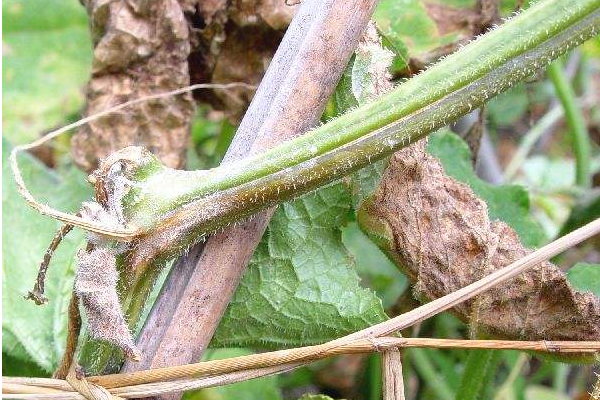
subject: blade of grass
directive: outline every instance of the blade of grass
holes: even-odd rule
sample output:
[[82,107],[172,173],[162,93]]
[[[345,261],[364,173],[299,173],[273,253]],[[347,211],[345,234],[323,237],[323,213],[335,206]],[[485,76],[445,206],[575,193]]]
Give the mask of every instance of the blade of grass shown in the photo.
[[572,86],[566,77],[562,68],[562,64],[559,60],[554,62],[547,67],[547,74],[554,86],[554,88],[564,110],[566,121],[570,131],[572,147],[575,156],[576,164],[576,183],[580,186],[587,188],[591,186],[591,145],[584,117],[577,103],[575,94]]
[[458,360],[454,357],[452,357],[452,353],[457,353],[453,351],[447,352],[443,352],[435,351],[429,353],[430,358],[434,365],[436,369],[438,369],[443,376],[446,382],[451,388],[453,392],[458,390],[460,381],[460,377],[456,370],[456,365]]
[[457,400],[477,400],[479,397],[485,382],[485,378],[488,377],[487,371],[494,352],[494,350],[483,350],[475,349],[469,351],[465,369],[463,373],[460,385],[455,398]]
[[537,141],[558,122],[563,115],[562,107],[556,106],[551,109],[535,123],[535,124],[523,137],[516,152],[505,169],[504,174],[504,179],[507,181],[511,181],[514,177],[534,146]]
[[556,362],[553,366],[553,387],[557,392],[562,393],[566,393],[567,387],[567,380],[570,369],[568,365]]
[[416,348],[408,350],[408,354],[415,368],[419,375],[435,395],[435,398],[441,400],[454,400],[454,393],[450,387],[441,376],[441,375],[437,373],[425,349],[419,349]]
[[510,371],[509,375],[505,381],[498,390],[494,400],[505,400],[510,399],[509,394],[513,392],[513,387],[518,376],[530,357],[527,353],[521,353],[512,367]]
[[492,399],[493,395],[496,391],[496,387],[495,385],[500,366],[502,362],[502,358],[505,352],[501,350],[497,350],[493,352],[486,371],[487,375],[484,377],[484,384],[481,390],[480,394],[479,399],[483,400]]

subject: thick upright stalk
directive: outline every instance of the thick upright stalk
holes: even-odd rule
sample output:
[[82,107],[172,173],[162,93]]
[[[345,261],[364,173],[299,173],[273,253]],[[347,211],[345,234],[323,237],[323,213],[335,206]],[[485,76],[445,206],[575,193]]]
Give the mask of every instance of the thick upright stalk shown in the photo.
[[562,69],[562,62],[556,61],[547,67],[547,75],[553,83],[556,93],[561,102],[564,111],[567,124],[570,130],[572,147],[575,156],[576,164],[576,183],[580,186],[587,188],[591,185],[590,163],[591,157],[591,145],[584,117],[577,103],[576,97],[573,88]]

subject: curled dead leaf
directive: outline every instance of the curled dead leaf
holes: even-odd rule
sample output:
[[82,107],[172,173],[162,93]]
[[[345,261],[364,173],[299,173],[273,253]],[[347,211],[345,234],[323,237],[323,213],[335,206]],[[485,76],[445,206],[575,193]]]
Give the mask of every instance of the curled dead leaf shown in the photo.
[[[176,0],[164,0],[148,2],[107,2],[99,0],[86,0],[85,5],[90,15],[92,34],[95,44],[93,57],[92,76],[87,86],[85,114],[90,115],[125,101],[189,85],[188,57],[190,52],[188,25],[181,6]],[[90,171],[96,168],[100,159],[115,151],[132,144],[142,144],[158,156],[167,165],[178,168],[183,167],[194,105],[191,94],[184,94],[146,103],[103,118],[81,128],[73,138],[72,149],[74,160],[85,170]]]
[[[486,203],[477,197],[469,187],[446,175],[440,162],[426,152],[424,139],[396,153],[393,157],[376,193],[364,202],[359,213],[359,222],[363,228],[406,273],[414,283],[415,296],[425,301],[438,298],[455,291],[521,258],[530,252],[521,243],[516,233],[504,222],[490,221]],[[474,335],[529,340],[600,340],[600,300],[590,293],[577,292],[568,282],[564,274],[553,264],[545,262],[506,283],[454,308],[454,312],[463,320],[469,322]]]

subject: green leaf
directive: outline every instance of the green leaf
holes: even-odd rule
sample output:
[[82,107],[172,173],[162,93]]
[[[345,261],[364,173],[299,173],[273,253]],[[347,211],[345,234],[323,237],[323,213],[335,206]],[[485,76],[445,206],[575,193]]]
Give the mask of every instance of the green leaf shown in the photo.
[[[389,48],[393,48],[397,54],[392,67],[393,71],[400,71],[406,67],[408,57],[420,57],[438,48],[465,38],[470,35],[466,27],[459,29],[446,27],[443,34],[429,14],[426,2],[421,0],[383,0],[378,4],[373,17],[385,38]],[[466,4],[454,4],[462,7]]]
[[[227,400],[231,399],[254,400],[281,400],[282,398],[278,385],[279,376],[270,376],[261,378],[249,380],[223,386],[219,386],[190,392],[184,394],[183,400]],[[227,349],[209,350],[204,360],[214,360],[249,355],[254,353],[248,350],[231,348]]]
[[355,55],[353,55],[344,71],[332,96],[334,108],[333,113],[333,117],[340,115],[358,106],[358,102],[356,99],[352,90],[352,80],[353,66],[355,58]]
[[428,151],[440,160],[447,175],[467,185],[481,198],[487,203],[490,218],[502,220],[513,228],[518,234],[523,244],[528,247],[535,247],[540,245],[545,239],[543,231],[538,224],[534,222],[530,214],[529,196],[527,190],[521,186],[509,185],[494,186],[478,178],[473,169],[468,145],[458,136],[448,130],[444,129],[430,135]]
[[558,158],[552,159],[542,155],[536,155],[527,159],[524,163],[522,168],[524,176],[523,182],[528,186],[532,187],[543,193],[562,193],[567,192],[575,186],[575,165],[572,159]]
[[[3,278],[2,283],[2,304],[3,351],[12,357],[23,360],[31,360],[48,372],[54,369],[63,353],[66,334],[67,309],[72,287],[74,254],[83,240],[83,233],[73,232],[65,238],[53,258],[47,277],[46,292],[50,302],[40,307],[22,297],[33,287],[39,264],[47,248],[60,224],[30,208],[18,193],[7,159],[11,148],[10,144],[3,140],[2,153],[3,162],[2,175],[3,185],[2,242],[3,246],[2,263]],[[75,211],[83,200],[90,197],[91,193],[82,173],[73,170],[64,176],[54,173],[32,157],[26,154],[19,157],[22,176],[40,200],[66,211]]]
[[545,107],[553,95],[552,87],[544,80],[531,82],[520,83],[490,100],[486,105],[487,114],[491,126],[505,127],[511,131],[519,128],[514,126],[518,121],[526,117],[526,113],[539,107]]
[[386,49],[379,44],[373,43],[362,46],[363,50],[355,53],[354,61],[351,65],[351,87],[352,93],[358,104],[362,105],[379,96],[377,92],[378,88],[376,80],[378,79],[373,72],[382,68],[385,72],[391,64],[395,54],[391,51]]
[[356,222],[353,222],[342,229],[342,239],[344,244],[352,255],[354,259],[358,273],[369,287],[374,289],[380,299],[385,309],[392,307],[403,293],[408,287],[408,279],[399,270],[371,240],[361,231]]
[[439,34],[435,23],[428,14],[424,4],[418,0],[407,0],[403,1],[391,0],[382,0],[378,5],[374,14],[374,19],[384,35],[395,45],[403,46],[406,45],[410,50],[411,54],[419,54],[430,50],[438,46],[440,42]]
[[186,165],[186,170],[191,170],[208,169],[217,166],[225,154],[234,135],[236,128],[225,119],[215,120],[207,117],[209,110],[209,106],[202,106],[197,109],[191,128],[191,145],[188,149],[188,159]]
[[568,233],[600,217],[600,190],[595,190],[584,195],[577,203],[573,208],[570,215],[560,231],[559,236],[563,236]]
[[48,377],[48,373],[40,368],[39,366],[32,362],[15,357],[13,357],[3,352],[2,357],[2,375],[5,376]]
[[351,194],[344,184],[334,184],[280,207],[272,218],[268,230],[261,241],[213,339],[212,345],[221,347],[240,346],[253,346],[275,348],[321,343],[361,329],[386,319],[381,303],[372,291],[361,287],[352,258],[342,243],[341,227],[348,223],[348,217],[351,210]]
[[372,194],[377,188],[384,172],[388,164],[389,158],[385,158],[359,170],[351,176],[352,182],[353,205],[355,209],[358,209],[363,200]]
[[567,279],[576,290],[583,292],[592,292],[595,296],[600,298],[600,264],[594,264],[582,262],[579,262],[572,267],[567,273]]
[[525,114],[528,110],[530,105],[529,95],[527,91],[527,87],[523,84],[519,84],[507,91],[498,95],[487,103],[486,106],[489,118],[494,125],[503,126],[510,126],[516,123],[519,119],[523,118]]
[[2,2],[3,22],[3,117],[3,131],[5,136],[14,143],[22,143],[37,137],[42,131],[63,122],[66,116],[79,110],[83,103],[83,86],[89,75],[92,51],[85,9],[78,2],[69,0],[55,0],[50,3],[44,0],[7,0]]
[[[381,0],[376,9],[373,17],[380,29],[384,37],[384,46],[396,54],[391,68],[394,73],[405,72],[410,57],[430,61],[437,58],[428,56],[437,53],[443,53],[443,47],[454,43],[465,42],[472,37],[472,25],[466,21],[475,17],[476,0]],[[503,0],[498,3],[501,16],[509,16],[517,9],[518,0]],[[519,7],[527,9],[529,1],[525,1]]]

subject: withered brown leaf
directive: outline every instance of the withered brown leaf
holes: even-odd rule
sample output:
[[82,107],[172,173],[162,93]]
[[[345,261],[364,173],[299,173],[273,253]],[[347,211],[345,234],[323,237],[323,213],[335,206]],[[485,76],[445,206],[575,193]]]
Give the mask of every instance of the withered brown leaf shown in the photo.
[[[190,84],[188,61],[190,50],[188,26],[182,7],[176,0],[160,0],[148,2],[86,0],[84,3],[90,16],[92,35],[95,46],[93,55],[92,76],[87,86],[85,114],[90,115],[126,101],[186,86]],[[190,93],[144,103],[105,117],[82,127],[73,138],[72,151],[75,161],[88,172],[96,168],[100,159],[115,151],[133,144],[143,145],[154,153],[169,167],[180,168],[184,165],[186,148],[189,137],[189,129],[195,106]]]
[[[426,138],[398,152],[392,157],[378,189],[373,196],[364,202],[359,213],[359,223],[414,282],[415,295],[425,301],[441,297],[467,285],[521,258],[530,252],[521,243],[516,233],[505,222],[489,220],[486,202],[477,197],[469,187],[446,175],[439,161],[425,151]],[[455,307],[454,312],[471,326],[472,332],[477,336],[533,340],[600,340],[600,301],[593,294],[577,292],[567,281],[564,273],[550,262],[545,262],[504,284],[491,289],[472,300]]]

